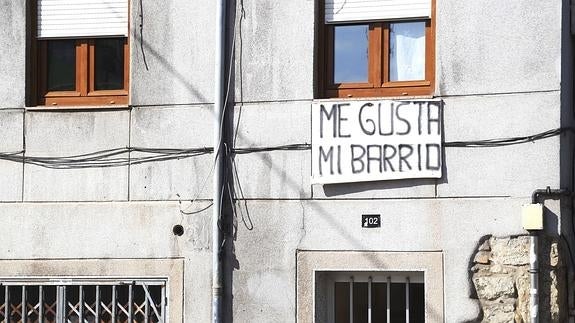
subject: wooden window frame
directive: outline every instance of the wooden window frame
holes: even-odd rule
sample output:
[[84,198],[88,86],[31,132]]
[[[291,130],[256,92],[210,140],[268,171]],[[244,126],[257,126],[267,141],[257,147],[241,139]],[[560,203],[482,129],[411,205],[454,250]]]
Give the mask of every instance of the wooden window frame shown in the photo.
[[[36,71],[32,78],[31,91],[33,95],[32,106],[40,106],[51,107],[66,106],[85,107],[126,106],[129,102],[129,84],[130,38],[122,36],[106,36],[90,38],[85,37],[69,38],[75,40],[76,56],[75,68],[76,78],[76,87],[74,91],[47,91],[47,43],[52,40],[57,40],[62,38],[38,39],[36,35],[37,25],[37,0],[32,0],[30,14],[32,35],[31,50],[31,70]],[[114,90],[95,90],[95,45],[96,39],[124,39],[123,50],[123,66],[124,80],[122,89]]]
[[[435,89],[435,1],[432,0],[432,13],[431,18],[423,19],[407,19],[384,21],[355,22],[334,24],[326,24],[324,20],[324,1],[320,1],[319,8],[319,19],[320,23],[318,37],[318,55],[317,78],[319,82],[318,90],[321,98],[382,97],[423,96],[429,96],[433,94]],[[425,80],[407,81],[389,81],[389,28],[390,24],[402,22],[425,22]],[[334,83],[334,27],[347,25],[368,25],[368,83]]]

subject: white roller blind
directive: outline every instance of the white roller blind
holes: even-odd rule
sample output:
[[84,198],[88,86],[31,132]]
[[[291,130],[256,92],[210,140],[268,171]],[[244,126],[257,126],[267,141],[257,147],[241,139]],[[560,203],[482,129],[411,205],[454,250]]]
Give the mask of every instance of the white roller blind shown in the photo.
[[110,36],[128,36],[128,0],[38,0],[37,33],[38,38],[77,37]]
[[431,17],[431,0],[325,0],[325,23],[331,23],[378,20]]

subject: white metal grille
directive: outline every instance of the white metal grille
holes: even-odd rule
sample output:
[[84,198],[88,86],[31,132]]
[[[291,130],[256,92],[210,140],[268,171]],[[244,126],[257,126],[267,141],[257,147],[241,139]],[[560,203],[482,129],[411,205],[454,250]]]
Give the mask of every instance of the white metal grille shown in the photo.
[[0,322],[5,323],[74,323],[78,322],[87,323],[129,323],[140,322],[147,323],[166,322],[166,282],[159,280],[139,281],[115,281],[94,283],[89,281],[59,281],[55,282],[47,281],[42,282],[34,281],[3,281],[0,286]]
[[418,18],[427,18],[431,17],[431,0],[325,0],[325,23],[331,23],[350,22],[397,19]]
[[104,36],[128,36],[128,0],[37,0],[37,38],[87,37]]
[[[396,322],[413,323],[424,323],[424,313],[425,301],[423,292],[424,280],[423,272],[334,272],[328,274],[328,297],[329,307],[328,322],[333,323],[392,323]],[[339,290],[335,285],[339,284]]]

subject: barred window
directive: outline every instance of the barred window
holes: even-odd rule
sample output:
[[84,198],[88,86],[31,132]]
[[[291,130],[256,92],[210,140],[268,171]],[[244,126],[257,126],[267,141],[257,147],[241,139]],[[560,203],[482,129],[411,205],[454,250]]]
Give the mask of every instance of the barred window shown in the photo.
[[371,322],[390,323],[425,323],[425,315],[424,276],[423,272],[326,272],[328,307],[327,322],[338,323],[366,323]]
[[96,281],[58,278],[43,280],[1,280],[0,285],[0,322],[38,323],[101,322],[119,323],[138,322],[151,323],[167,321],[166,315],[167,311],[166,280],[103,280]]

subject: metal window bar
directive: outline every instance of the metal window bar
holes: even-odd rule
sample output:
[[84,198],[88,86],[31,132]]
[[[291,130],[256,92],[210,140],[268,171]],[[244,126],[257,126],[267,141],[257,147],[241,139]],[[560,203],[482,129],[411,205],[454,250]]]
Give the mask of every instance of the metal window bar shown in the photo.
[[68,322],[70,323],[68,319],[67,321],[68,314],[67,316],[67,298],[68,294],[67,291],[66,286],[61,286],[62,291],[61,294],[61,302],[60,300],[62,315],[62,321],[60,322]]
[[10,318],[12,314],[12,309],[11,309],[9,300],[10,298],[10,291],[9,286],[5,286],[5,321],[6,323],[10,323]]
[[141,287],[143,287],[145,293],[144,302],[144,323],[149,323],[149,318],[150,312],[149,314],[149,309],[148,292],[147,287],[145,284]]
[[100,321],[101,306],[100,293],[100,286],[96,286],[95,303],[95,312],[94,314],[95,318],[95,322],[99,323]]
[[[150,293],[146,284],[141,285],[143,286],[146,296],[147,302],[148,300],[158,320],[158,322],[163,322],[162,317],[164,316],[162,315],[160,315],[150,295]],[[166,294],[162,293],[162,302]],[[162,304],[162,313],[163,315],[163,309],[165,308],[164,304]]]
[[405,307],[406,323],[409,323],[410,321],[410,311],[409,313],[410,301],[410,278],[408,277],[406,277],[405,288]]
[[165,323],[166,313],[165,309],[166,307],[166,293],[165,286],[161,286],[161,317],[159,317],[161,323]]
[[[5,322],[5,318],[7,317],[5,305],[4,301],[1,305],[0,303],[0,315],[2,316],[2,320],[0,322]],[[4,287],[1,284],[0,283],[0,288]]]
[[83,323],[84,321],[84,288],[81,284],[79,287],[79,316],[79,323]]
[[22,286],[21,290],[22,288],[21,294],[22,292],[21,299],[21,318],[23,323],[27,322],[27,309],[26,290],[26,286]]
[[391,321],[391,276],[387,277],[386,292],[386,316],[387,318],[386,322],[390,323]]
[[38,307],[38,311],[39,323],[44,323],[44,295],[43,286],[39,286],[38,291],[38,298],[39,302]]
[[353,315],[354,313],[353,308],[354,310],[353,302],[354,284],[354,277],[352,276],[350,277],[349,288],[349,295],[350,293],[349,302],[349,312],[350,317],[349,322],[352,323],[353,323]]
[[65,301],[64,290],[64,286],[58,286],[57,289],[57,295],[56,318],[56,322],[60,323],[62,322],[66,322],[64,321],[65,317],[65,304],[63,304],[64,299]]
[[133,322],[133,284],[132,284],[128,286],[128,322]]
[[368,323],[372,323],[372,278],[373,277],[369,276],[368,281]]

